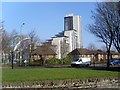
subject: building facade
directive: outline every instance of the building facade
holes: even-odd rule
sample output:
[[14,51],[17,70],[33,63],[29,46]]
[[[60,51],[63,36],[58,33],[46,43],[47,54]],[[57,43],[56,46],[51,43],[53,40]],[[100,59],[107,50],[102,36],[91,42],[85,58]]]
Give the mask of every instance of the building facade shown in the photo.
[[60,34],[54,35],[56,36],[52,38],[52,45],[56,45],[56,54],[57,54],[56,58],[60,59],[65,57],[68,53],[77,48],[82,48],[82,37],[81,22],[81,16],[75,16],[72,14],[68,14],[70,15],[66,15],[64,18],[64,31],[59,33]]
[[[65,36],[68,36],[69,38],[73,38],[69,40],[72,40],[73,43],[71,44],[72,46],[69,47],[72,47],[73,46],[73,50],[77,48],[81,48],[82,47],[82,27],[81,27],[81,16],[77,15],[76,16],[72,14],[69,14],[64,17],[64,30],[65,32],[64,33]],[[67,35],[67,33],[71,33],[71,34]],[[74,45],[72,45],[72,44],[74,44]]]
[[[101,49],[95,50],[91,50],[84,48],[77,48],[75,49],[68,54],[69,55],[73,57],[75,59],[80,57],[91,58],[91,63],[106,63],[108,58],[107,56],[107,52],[105,51],[99,50]],[[116,52],[112,51],[110,53],[110,59],[113,59],[111,60],[115,59],[119,58],[118,59],[120,58],[120,54]]]

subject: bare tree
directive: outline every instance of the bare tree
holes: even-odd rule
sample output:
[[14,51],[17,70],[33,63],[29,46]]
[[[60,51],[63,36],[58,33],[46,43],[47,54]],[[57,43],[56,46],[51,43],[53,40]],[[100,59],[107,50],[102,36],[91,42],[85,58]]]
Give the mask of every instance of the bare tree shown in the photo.
[[16,30],[13,30],[10,34],[11,46],[13,48],[14,48],[16,44],[20,41],[20,37],[21,37]]
[[[113,43],[115,41],[116,44],[116,40],[119,39],[120,39],[120,38],[116,38],[116,37],[120,37],[120,32],[119,34],[120,30],[116,27],[119,27],[120,26],[118,10],[117,7],[118,9],[117,4],[119,3],[115,2],[105,2],[103,3],[97,3],[96,12],[94,12],[92,18],[93,16],[94,22],[94,23],[90,25],[89,24],[89,29],[91,33],[92,33],[99,38],[101,42],[105,43],[107,50],[108,55],[107,56],[108,60],[107,61],[107,67],[109,70],[109,62],[110,50]],[[116,34],[118,35],[115,35],[115,33],[116,31],[117,32]],[[118,41],[117,43],[119,43]]]
[[[0,60],[2,60],[2,28],[0,28]],[[1,64],[3,62],[1,61],[0,61]]]
[[3,29],[2,40],[2,62],[5,62],[3,61],[8,59],[8,54],[11,50],[12,49],[11,46],[11,42],[10,35],[4,30]]
[[113,8],[114,11],[111,13],[114,17],[113,18],[113,23],[114,21],[113,26],[114,30],[113,35],[114,35],[113,44],[118,52],[120,53],[120,0],[119,2],[114,4],[112,8]]
[[34,47],[38,44],[40,44],[40,40],[36,34],[35,30],[32,30],[28,35],[28,36],[30,39],[31,40],[29,48],[29,59],[30,57],[29,62],[29,64],[32,58],[32,51],[36,48]]
[[61,46],[60,51],[61,49],[60,53],[61,51],[61,59],[63,65],[63,61],[64,59],[67,55],[68,51],[68,47],[69,47],[68,43],[66,43],[66,39],[64,37],[63,40],[60,42]]
[[106,51],[106,46],[104,45],[102,45],[100,49],[101,49],[101,50],[106,52],[107,50]]
[[117,52],[116,48],[113,46],[111,47],[111,51]]
[[0,31],[1,29],[1,37],[2,41],[1,39],[2,54],[2,62],[5,62],[5,60],[8,61],[9,59],[9,63],[11,61],[13,57],[12,58],[11,52],[12,52],[14,47],[16,44],[17,42],[18,44],[18,37],[17,39],[18,35],[19,34],[15,31],[17,30],[14,30],[10,33],[7,32],[4,28],[3,21],[2,24]]

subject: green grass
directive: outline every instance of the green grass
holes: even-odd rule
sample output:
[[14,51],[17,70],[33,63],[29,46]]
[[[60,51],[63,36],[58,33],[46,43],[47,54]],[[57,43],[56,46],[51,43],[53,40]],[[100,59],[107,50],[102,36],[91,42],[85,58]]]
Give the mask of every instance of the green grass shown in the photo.
[[0,69],[0,84],[2,81],[2,69]]
[[118,77],[118,72],[106,71],[91,70],[76,68],[31,68],[27,69],[3,69],[2,74],[2,78],[3,82],[19,82],[32,81],[47,80],[57,80],[72,79],[78,79],[93,78],[109,77]]

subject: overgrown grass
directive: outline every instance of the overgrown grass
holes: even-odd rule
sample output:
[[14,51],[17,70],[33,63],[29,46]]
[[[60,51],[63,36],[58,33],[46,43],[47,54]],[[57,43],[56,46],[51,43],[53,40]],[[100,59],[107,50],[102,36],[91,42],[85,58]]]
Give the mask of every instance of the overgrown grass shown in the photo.
[[3,69],[2,74],[2,78],[3,82],[19,82],[32,81],[47,80],[57,80],[72,79],[77,79],[92,78],[110,77],[118,77],[118,72],[106,71],[91,70],[79,68],[30,68],[26,69]]

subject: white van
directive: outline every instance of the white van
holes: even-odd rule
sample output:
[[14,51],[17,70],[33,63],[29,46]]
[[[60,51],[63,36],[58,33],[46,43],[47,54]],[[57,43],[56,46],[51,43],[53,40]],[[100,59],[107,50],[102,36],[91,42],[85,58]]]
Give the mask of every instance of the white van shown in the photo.
[[76,58],[78,59],[74,59],[71,63],[72,68],[74,66],[89,66],[91,63],[91,58]]

